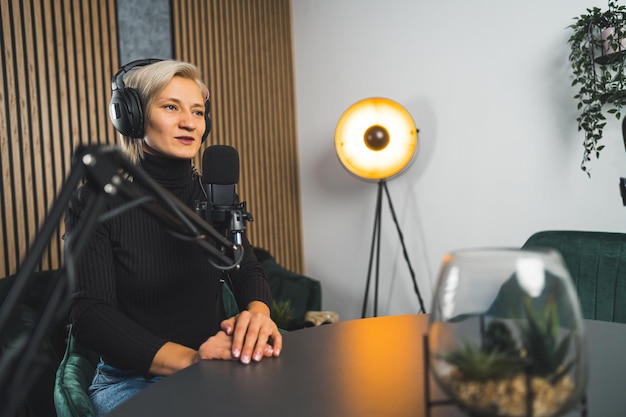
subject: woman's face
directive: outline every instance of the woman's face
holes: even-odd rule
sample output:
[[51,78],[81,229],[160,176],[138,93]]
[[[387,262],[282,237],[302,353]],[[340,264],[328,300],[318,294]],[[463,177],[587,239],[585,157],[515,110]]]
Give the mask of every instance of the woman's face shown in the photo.
[[188,159],[192,158],[198,153],[206,126],[204,114],[205,106],[203,95],[197,84],[192,80],[176,76],[166,85],[153,102],[146,128],[145,142],[148,146],[144,148],[145,152],[175,158]]

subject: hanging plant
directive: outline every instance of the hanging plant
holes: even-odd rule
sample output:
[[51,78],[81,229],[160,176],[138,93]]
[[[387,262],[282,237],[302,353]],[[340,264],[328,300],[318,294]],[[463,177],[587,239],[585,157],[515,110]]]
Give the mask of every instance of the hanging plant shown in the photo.
[[583,144],[584,150],[581,169],[590,176],[588,165],[593,155],[598,159],[604,146],[601,142],[603,131],[607,123],[605,113],[619,120],[626,95],[626,76],[624,72],[626,37],[626,6],[620,5],[614,0],[608,0],[608,9],[604,11],[596,7],[587,10],[587,12],[575,18],[575,23],[569,26],[573,32],[568,41],[571,47],[569,58],[574,76],[572,86],[578,86],[578,92],[574,97],[578,102],[579,115],[577,119],[579,131],[584,131],[585,137]]

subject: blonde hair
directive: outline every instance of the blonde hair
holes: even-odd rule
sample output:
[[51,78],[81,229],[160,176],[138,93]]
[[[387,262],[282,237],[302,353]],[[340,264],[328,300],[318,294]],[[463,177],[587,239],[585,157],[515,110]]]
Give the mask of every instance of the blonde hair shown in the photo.
[[[201,75],[199,69],[194,65],[186,62],[171,60],[166,60],[133,69],[125,79],[123,85],[127,88],[132,88],[136,90],[139,96],[144,114],[144,124],[150,117],[150,112],[154,101],[158,95],[173,78],[177,76],[195,81],[202,92],[204,100],[208,100],[208,89],[201,79]],[[120,147],[127,155],[133,163],[138,163],[142,159],[144,154],[143,150],[144,138],[139,139],[126,136],[120,134]]]

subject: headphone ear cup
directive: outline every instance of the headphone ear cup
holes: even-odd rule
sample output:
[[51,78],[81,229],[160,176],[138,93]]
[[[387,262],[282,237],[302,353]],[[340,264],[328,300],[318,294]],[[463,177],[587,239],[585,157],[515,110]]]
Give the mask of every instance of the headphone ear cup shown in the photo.
[[207,99],[205,103],[205,110],[204,114],[205,118],[205,124],[206,126],[205,131],[202,137],[202,142],[204,142],[208,136],[212,128],[212,122],[210,116],[210,101]]
[[144,117],[140,99],[136,90],[131,88],[125,88],[121,90],[117,89],[112,92],[112,97],[110,103],[110,118],[116,130],[125,136],[140,139],[144,137]]

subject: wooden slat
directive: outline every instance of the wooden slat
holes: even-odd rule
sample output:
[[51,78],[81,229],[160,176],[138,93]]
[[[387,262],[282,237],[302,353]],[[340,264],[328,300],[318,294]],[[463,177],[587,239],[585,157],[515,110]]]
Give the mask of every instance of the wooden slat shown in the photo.
[[0,208],[2,228],[2,241],[3,271],[6,276],[16,267],[17,262],[16,237],[14,225],[14,211],[12,165],[10,136],[13,124],[12,119],[16,115],[10,110],[14,108],[15,98],[15,92],[10,86],[15,77],[13,71],[13,61],[15,53],[13,30],[12,5],[8,0],[3,0],[0,8],[2,28],[1,26],[2,35],[1,40],[3,52],[2,57],[2,94],[0,102],[0,127],[1,131],[0,138],[0,165],[2,177],[2,191],[0,195]]
[[[6,219],[13,225],[12,235],[15,254],[18,258],[9,259],[13,267],[25,251],[27,240],[26,217],[24,211],[23,194],[25,189],[23,180],[21,159],[20,136],[20,127],[21,109],[19,105],[23,88],[22,74],[20,70],[20,55],[14,50],[11,59],[6,68],[10,89],[7,93],[7,104],[9,108],[8,120],[9,124],[8,135],[8,147],[9,161],[11,168],[10,182],[12,190],[7,202],[11,209],[13,216]],[[18,4],[14,4],[9,11],[12,15],[10,19],[11,31],[10,37],[11,47],[23,44],[22,31],[22,20],[20,16],[20,9]]]
[[[38,213],[37,220],[38,225],[43,223],[48,207],[52,204],[55,194],[55,184],[52,175],[48,175],[52,170],[52,156],[46,145],[50,143],[49,131],[50,115],[48,111],[49,95],[46,71],[41,69],[46,67],[48,58],[45,47],[45,29],[46,25],[43,15],[41,3],[32,3],[31,14],[31,19],[33,23],[33,28],[32,32],[34,41],[32,62],[35,77],[32,81],[36,97],[33,101],[33,115],[34,113],[32,135],[33,145],[36,149],[38,163],[33,172],[38,173],[35,177],[36,185],[35,189],[38,196],[38,202],[42,207],[42,211]],[[57,240],[53,240],[48,250],[43,257],[41,265],[42,269],[58,268],[61,252]]]

